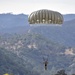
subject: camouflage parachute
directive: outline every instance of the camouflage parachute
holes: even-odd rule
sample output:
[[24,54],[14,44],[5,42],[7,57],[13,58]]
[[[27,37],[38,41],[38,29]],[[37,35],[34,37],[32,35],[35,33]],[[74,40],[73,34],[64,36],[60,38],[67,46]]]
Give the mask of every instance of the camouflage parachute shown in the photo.
[[63,16],[58,12],[44,9],[42,10],[35,11],[30,14],[28,18],[30,24],[62,24],[63,22]]

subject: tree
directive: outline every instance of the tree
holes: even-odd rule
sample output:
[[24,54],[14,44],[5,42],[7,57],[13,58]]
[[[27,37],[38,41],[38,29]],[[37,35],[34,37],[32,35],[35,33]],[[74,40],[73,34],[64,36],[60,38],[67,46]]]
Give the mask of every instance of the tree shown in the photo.
[[54,75],[67,75],[65,72],[65,70],[61,70],[57,72],[58,73]]

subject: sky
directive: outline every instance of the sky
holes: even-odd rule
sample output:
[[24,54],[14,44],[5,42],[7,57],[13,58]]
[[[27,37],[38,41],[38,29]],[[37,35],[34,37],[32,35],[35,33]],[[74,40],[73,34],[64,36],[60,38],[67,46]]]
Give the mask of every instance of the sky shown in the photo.
[[63,14],[75,14],[75,0],[0,0],[0,13],[8,13],[19,14],[24,13],[25,14],[29,14],[33,12],[34,11],[41,10],[42,9],[46,9],[50,10],[57,11]]

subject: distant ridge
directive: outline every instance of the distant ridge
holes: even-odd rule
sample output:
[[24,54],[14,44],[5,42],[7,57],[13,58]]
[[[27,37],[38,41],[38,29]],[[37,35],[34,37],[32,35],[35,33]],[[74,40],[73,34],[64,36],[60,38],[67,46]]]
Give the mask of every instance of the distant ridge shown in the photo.
[[10,34],[14,33],[18,33],[19,34],[25,33],[29,31],[31,32],[40,33],[40,34],[45,36],[50,39],[63,44],[69,46],[73,46],[73,48],[75,44],[74,40],[75,40],[74,36],[75,38],[75,32],[74,34],[75,30],[75,14],[67,14],[63,15],[64,19],[64,23],[63,23],[62,27],[56,27],[58,26],[54,27],[50,26],[51,27],[44,27],[46,26],[42,27],[44,26],[40,27],[36,26],[38,27],[31,27],[28,22],[28,15],[22,14],[17,14],[17,15],[9,13],[5,13],[7,14],[0,14],[0,32],[1,34],[6,33],[10,33]]

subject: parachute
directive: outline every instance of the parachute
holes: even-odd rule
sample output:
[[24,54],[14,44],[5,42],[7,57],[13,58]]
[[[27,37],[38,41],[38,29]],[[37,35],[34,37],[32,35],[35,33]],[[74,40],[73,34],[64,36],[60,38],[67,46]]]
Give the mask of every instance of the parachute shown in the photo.
[[35,11],[30,14],[28,18],[29,24],[50,24],[48,25],[53,24],[58,24],[59,25],[63,23],[63,18],[62,14],[61,14],[58,12],[45,9],[40,10],[36,11]]

